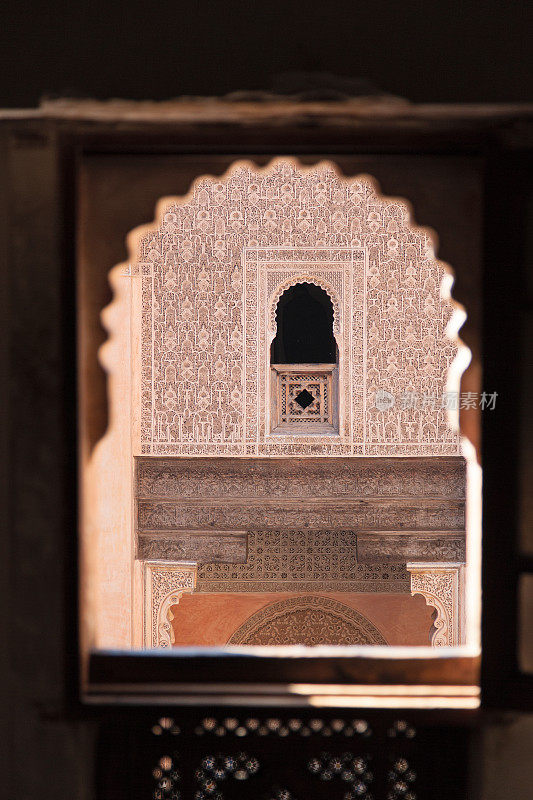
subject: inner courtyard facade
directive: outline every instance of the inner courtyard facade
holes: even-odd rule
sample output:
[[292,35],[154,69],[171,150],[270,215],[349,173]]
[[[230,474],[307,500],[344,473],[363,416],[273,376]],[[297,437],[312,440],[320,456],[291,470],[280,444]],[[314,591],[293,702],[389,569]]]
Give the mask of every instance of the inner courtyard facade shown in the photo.
[[460,342],[448,268],[436,258],[433,234],[413,223],[406,200],[382,197],[372,176],[343,177],[330,161],[304,167],[292,158],[278,158],[262,169],[249,162],[236,162],[222,177],[198,177],[187,196],[161,199],[154,224],[131,232],[131,260],[112,271],[114,301],[103,314],[109,337],[100,358],[109,375],[110,428],[96,450],[92,468],[99,476],[97,549],[90,557],[95,586],[89,601],[98,623],[98,645],[147,648],[198,645],[457,645],[465,642],[466,468],[458,427]]

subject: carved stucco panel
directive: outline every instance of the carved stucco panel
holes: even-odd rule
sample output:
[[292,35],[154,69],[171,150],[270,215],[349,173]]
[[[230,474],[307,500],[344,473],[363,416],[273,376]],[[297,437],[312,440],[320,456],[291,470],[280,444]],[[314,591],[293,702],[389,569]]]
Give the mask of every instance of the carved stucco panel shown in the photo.
[[196,592],[291,592],[314,591],[339,592],[409,592],[409,577],[404,564],[363,564],[357,562],[357,536],[354,531],[340,530],[273,530],[269,531],[251,531],[248,535],[248,553],[246,563],[239,564],[213,563],[199,564]]
[[407,568],[411,575],[411,595],[420,594],[425,598],[427,605],[435,608],[437,613],[433,625],[434,629],[431,640],[431,645],[436,647],[451,646],[457,645],[462,643],[463,634],[460,623],[460,604],[462,600],[462,564],[449,564],[445,565],[408,563]]
[[170,647],[173,643],[173,631],[171,623],[172,617],[171,607],[178,604],[183,592],[192,592],[196,584],[196,564],[191,562],[153,562],[145,561],[144,566],[144,639],[146,647]]
[[376,626],[360,613],[337,601],[316,595],[291,598],[269,605],[254,614],[237,629],[227,642],[231,645],[279,645],[302,644],[310,646],[323,644],[342,645],[387,645],[386,640]]
[[[358,326],[354,338],[354,318],[358,315],[362,321],[364,297],[364,251],[322,247],[313,249],[288,248],[280,249],[245,248],[243,258],[247,286],[252,295],[246,297],[247,316],[258,320],[258,334],[255,344],[252,337],[247,337],[246,359],[247,367],[247,396],[253,401],[247,404],[247,441],[255,443],[257,453],[264,452],[265,446],[288,455],[300,447],[312,447],[319,453],[326,447],[328,453],[339,455],[353,451],[354,441],[361,443],[363,438],[363,325]],[[339,354],[339,429],[337,437],[313,435],[311,446],[308,437],[294,435],[269,437],[271,416],[270,405],[270,346],[276,334],[276,309],[280,296],[291,286],[309,281],[325,290],[332,302],[334,313],[333,327]],[[353,413],[352,393],[357,395],[357,414]],[[358,287],[354,295],[353,286]]]
[[[448,427],[445,409],[440,406],[449,367],[458,349],[444,334],[453,310],[450,301],[440,297],[444,267],[435,257],[428,233],[412,224],[406,203],[380,197],[371,178],[343,179],[327,161],[308,169],[289,159],[279,159],[264,169],[239,161],[221,178],[204,177],[196,181],[188,196],[169,202],[157,229],[141,237],[132,280],[141,280],[141,452],[168,455],[447,455],[458,453],[458,436]],[[338,437],[284,437],[269,441],[265,419],[268,412],[267,369],[268,345],[272,335],[272,306],[283,287],[299,278],[313,280],[327,288],[335,303],[335,332],[341,353],[340,429]],[[436,406],[376,410],[374,402],[377,389],[385,389],[398,397],[407,392],[435,398]]]

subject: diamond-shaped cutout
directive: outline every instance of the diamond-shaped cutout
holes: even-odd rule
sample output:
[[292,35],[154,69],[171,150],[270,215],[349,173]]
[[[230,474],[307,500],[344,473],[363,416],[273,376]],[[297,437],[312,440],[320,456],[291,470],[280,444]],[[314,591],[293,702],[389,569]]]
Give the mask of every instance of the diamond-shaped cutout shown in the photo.
[[314,402],[315,399],[311,393],[304,389],[299,394],[294,397],[294,401],[304,409],[305,409]]

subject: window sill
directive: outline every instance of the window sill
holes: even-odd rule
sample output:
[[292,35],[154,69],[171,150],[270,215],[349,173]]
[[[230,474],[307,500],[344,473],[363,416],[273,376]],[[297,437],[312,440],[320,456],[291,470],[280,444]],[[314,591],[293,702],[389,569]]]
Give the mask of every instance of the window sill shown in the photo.
[[214,705],[249,705],[336,708],[392,708],[474,710],[479,707],[479,653],[465,647],[452,648],[436,653],[434,648],[326,647],[309,648],[292,646],[271,648],[266,647],[186,648],[132,652],[94,651],[89,656],[88,679],[83,698],[85,702],[93,704],[164,704],[205,706]]

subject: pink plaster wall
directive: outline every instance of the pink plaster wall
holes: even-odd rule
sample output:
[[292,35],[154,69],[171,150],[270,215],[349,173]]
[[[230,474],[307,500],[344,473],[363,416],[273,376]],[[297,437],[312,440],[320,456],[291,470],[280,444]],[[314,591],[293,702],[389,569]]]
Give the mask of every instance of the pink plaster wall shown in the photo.
[[[237,628],[251,615],[263,607],[299,595],[288,593],[272,593],[250,594],[229,593],[225,594],[200,594],[184,595],[178,605],[171,608],[174,617],[172,622],[176,646],[191,645],[218,645],[225,644]],[[429,645],[433,609],[427,606],[421,595],[364,593],[355,594],[313,593],[336,600],[358,611],[377,627],[390,645]]]

